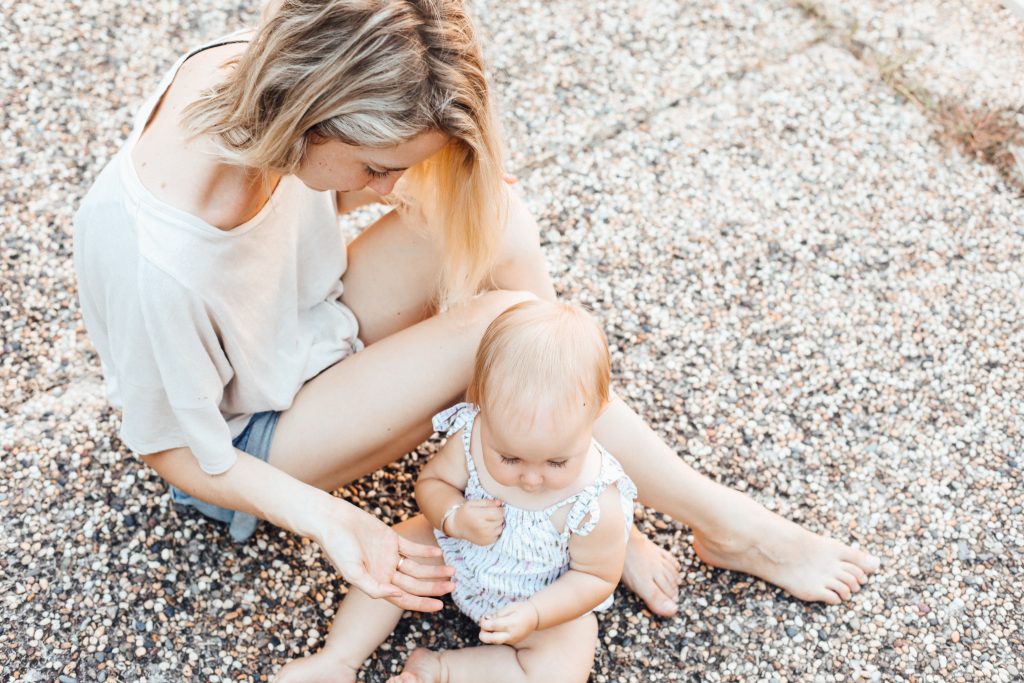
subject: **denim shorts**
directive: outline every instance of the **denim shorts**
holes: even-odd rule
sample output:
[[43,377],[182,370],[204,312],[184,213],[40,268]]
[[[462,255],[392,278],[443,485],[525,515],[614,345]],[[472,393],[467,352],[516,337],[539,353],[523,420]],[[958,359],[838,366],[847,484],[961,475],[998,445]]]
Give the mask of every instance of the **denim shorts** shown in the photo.
[[[256,529],[259,519],[247,513],[234,511],[211,504],[193,497],[171,485],[170,490],[172,501],[177,505],[191,507],[210,519],[228,524],[231,538],[237,542],[243,542],[252,536]],[[272,438],[280,416],[280,412],[268,411],[254,414],[242,432],[232,442],[234,447],[267,462]]]

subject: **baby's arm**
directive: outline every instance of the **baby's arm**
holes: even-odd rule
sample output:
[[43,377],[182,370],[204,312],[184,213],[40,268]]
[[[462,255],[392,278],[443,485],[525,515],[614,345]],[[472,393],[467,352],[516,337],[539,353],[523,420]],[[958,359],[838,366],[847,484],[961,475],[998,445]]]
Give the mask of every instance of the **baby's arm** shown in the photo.
[[[463,493],[468,482],[468,474],[461,435],[453,435],[423,469],[415,487],[415,496],[420,509],[433,526],[452,538],[462,538],[478,545],[489,545],[497,539],[502,530],[504,518],[501,502],[493,499],[467,501]],[[461,506],[446,519],[444,515],[455,506]]]
[[480,641],[492,644],[514,644],[534,631],[566,623],[594,609],[613,592],[622,574],[626,548],[626,523],[619,500],[620,495],[616,486],[610,486],[599,496],[600,518],[598,524],[587,536],[573,535],[570,541],[570,569],[556,581],[523,603],[514,603],[495,614],[481,620]]

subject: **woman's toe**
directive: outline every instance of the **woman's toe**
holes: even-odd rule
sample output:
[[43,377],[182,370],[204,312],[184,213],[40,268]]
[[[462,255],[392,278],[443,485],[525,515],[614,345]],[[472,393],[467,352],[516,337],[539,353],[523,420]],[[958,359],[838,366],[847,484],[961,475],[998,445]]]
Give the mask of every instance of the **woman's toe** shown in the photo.
[[841,571],[838,576],[841,581],[848,586],[852,594],[858,593],[861,589],[861,585],[857,578],[852,573]]
[[866,584],[868,580],[868,576],[858,565],[848,562],[843,562],[841,565],[843,571],[853,575],[861,585]]
[[849,600],[852,594],[849,586],[839,579],[834,579],[826,584],[827,588],[837,594],[842,601]]
[[848,547],[847,551],[841,559],[857,566],[864,572],[868,574],[876,572],[880,567],[880,559],[872,554],[857,548]]

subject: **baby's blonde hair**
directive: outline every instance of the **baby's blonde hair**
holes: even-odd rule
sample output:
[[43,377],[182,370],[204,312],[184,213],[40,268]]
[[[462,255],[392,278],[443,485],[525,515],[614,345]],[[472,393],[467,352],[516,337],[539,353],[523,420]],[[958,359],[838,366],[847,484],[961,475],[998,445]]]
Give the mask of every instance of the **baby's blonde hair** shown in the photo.
[[594,418],[609,400],[610,386],[610,359],[606,337],[596,320],[577,305],[536,300],[519,303],[498,316],[486,330],[476,354],[473,377],[467,391],[467,399],[488,411],[526,407],[535,411],[546,410],[561,411],[586,408]]
[[415,204],[444,241],[444,256],[435,298],[442,306],[456,303],[478,292],[492,266],[506,212],[506,191],[502,177],[500,138],[491,102],[480,48],[462,0],[283,0],[269,16],[228,77],[187,108],[185,122],[196,134],[208,134],[224,161],[269,173],[294,174],[314,136],[367,148],[389,148],[433,129],[451,136],[451,142],[438,154],[407,172],[408,204]]

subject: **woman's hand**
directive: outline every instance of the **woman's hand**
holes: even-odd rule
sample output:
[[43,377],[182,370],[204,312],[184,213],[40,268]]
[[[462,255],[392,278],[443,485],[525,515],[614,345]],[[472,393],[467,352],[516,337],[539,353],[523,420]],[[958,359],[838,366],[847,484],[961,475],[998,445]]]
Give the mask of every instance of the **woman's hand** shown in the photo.
[[455,570],[449,566],[420,564],[414,558],[440,557],[441,552],[439,548],[418,544],[403,538],[386,525],[371,515],[340,499],[332,498],[335,503],[325,516],[324,522],[314,537],[345,579],[373,598],[384,598],[402,609],[429,612],[438,611],[443,607],[442,601],[425,596],[439,596],[450,592],[454,586],[449,582]]
[[482,642],[490,644],[504,644],[511,645],[517,643],[536,630],[539,624],[539,613],[534,605],[530,601],[519,603],[511,603],[496,613],[482,618],[480,623],[481,629],[479,637]]

